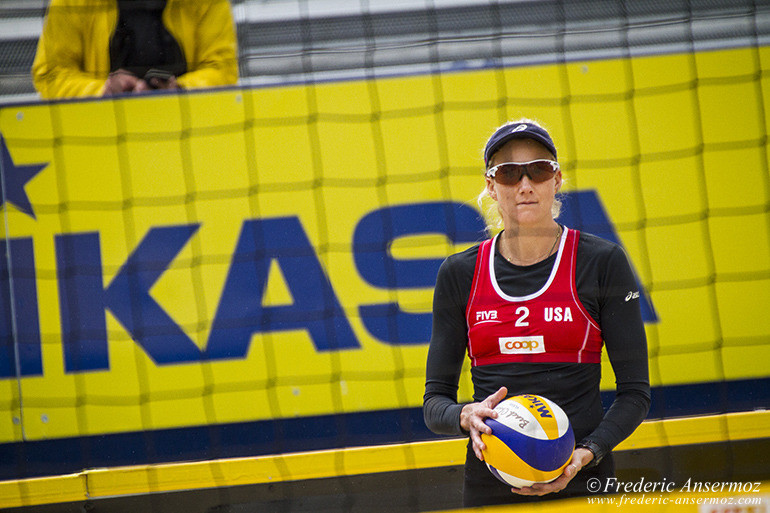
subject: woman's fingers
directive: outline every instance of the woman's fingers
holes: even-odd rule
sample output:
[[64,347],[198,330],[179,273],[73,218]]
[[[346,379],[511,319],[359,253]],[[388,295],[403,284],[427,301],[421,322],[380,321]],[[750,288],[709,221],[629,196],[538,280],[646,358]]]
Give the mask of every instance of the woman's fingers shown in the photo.
[[491,407],[493,408],[503,400],[507,395],[507,388],[503,386],[499,389],[493,394],[489,398]]
[[497,404],[507,396],[507,387],[502,387],[493,394],[489,396],[481,402],[469,404],[464,407],[461,416],[461,426],[469,431],[473,450],[478,459],[484,461],[483,452],[486,448],[481,436],[482,433],[491,435],[493,431],[491,427],[485,423],[485,418],[497,418],[498,414],[494,409]]

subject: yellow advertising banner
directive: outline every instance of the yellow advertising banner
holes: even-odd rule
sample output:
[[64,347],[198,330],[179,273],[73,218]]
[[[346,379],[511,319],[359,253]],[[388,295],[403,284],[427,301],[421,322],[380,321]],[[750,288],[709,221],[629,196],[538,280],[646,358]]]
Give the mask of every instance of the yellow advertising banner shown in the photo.
[[[589,62],[287,86],[4,106],[0,107],[4,218],[0,376],[0,443],[414,408],[421,407],[433,285],[441,259],[485,237],[485,223],[474,200],[483,187],[481,150],[494,128],[510,118],[533,117],[548,127],[557,144],[569,194],[597,210],[599,227],[624,246],[644,288],[652,386],[766,378],[770,353],[770,249],[767,132],[768,77],[756,70],[770,55],[764,48]],[[613,390],[612,373],[604,373],[603,389]],[[461,400],[470,396],[467,378],[461,384]]]

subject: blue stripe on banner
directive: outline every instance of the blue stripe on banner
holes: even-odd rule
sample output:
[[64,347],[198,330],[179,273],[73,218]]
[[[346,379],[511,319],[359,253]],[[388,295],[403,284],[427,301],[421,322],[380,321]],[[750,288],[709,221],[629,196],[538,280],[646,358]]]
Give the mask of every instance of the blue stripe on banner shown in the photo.
[[0,480],[63,474],[80,471],[88,468],[241,457],[407,442],[430,440],[439,438],[425,427],[421,408],[410,408],[339,415],[330,415],[147,431],[25,442],[0,445]]
[[[0,444],[0,480],[72,473],[88,468],[238,457],[430,440],[441,438],[428,430],[423,420],[421,407],[402,409],[205,426],[60,439]],[[749,411],[770,407],[770,378],[657,387],[652,389],[652,405],[648,418],[652,419]],[[605,409],[611,404],[614,392],[602,392]]]
[[542,440],[529,437],[493,419],[488,419],[487,424],[493,429],[493,434],[498,438],[526,463],[533,468],[542,471],[549,472],[557,469],[565,463],[565,459],[560,455],[571,454],[575,441],[571,425],[564,435],[554,440]]
[[[663,386],[652,388],[651,394],[652,402],[647,419],[657,419],[686,416],[739,412],[770,408],[770,378],[750,379]],[[602,401],[606,412],[614,398],[614,392],[602,392]]]

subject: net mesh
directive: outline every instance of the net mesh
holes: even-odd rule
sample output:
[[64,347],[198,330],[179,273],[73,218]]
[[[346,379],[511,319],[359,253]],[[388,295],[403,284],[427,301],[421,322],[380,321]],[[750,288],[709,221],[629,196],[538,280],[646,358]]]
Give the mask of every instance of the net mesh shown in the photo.
[[[406,2],[397,9],[377,1],[362,1],[353,12],[335,2],[234,2],[241,87],[208,92],[80,102],[17,103],[35,97],[28,75],[39,30],[44,6],[11,1],[0,6],[3,27],[18,27],[0,42],[3,152],[2,377],[0,445],[2,479],[59,474],[92,467],[271,454],[432,439],[420,418],[433,282],[440,260],[485,235],[474,200],[481,187],[480,149],[495,126],[521,116],[536,117],[556,139],[566,182],[564,222],[623,244],[644,289],[653,401],[650,419],[750,411],[768,406],[767,370],[770,290],[770,179],[767,149],[767,32],[770,10],[763,3],[659,2]],[[471,398],[467,372],[460,383],[460,401]],[[277,459],[278,474],[291,481],[294,470]],[[405,446],[403,468],[416,468],[415,456]],[[712,441],[727,441],[732,434],[726,422]],[[213,486],[226,484],[226,471],[213,471]],[[606,401],[611,400],[612,374],[602,381]],[[339,456],[338,475],[349,472]]]

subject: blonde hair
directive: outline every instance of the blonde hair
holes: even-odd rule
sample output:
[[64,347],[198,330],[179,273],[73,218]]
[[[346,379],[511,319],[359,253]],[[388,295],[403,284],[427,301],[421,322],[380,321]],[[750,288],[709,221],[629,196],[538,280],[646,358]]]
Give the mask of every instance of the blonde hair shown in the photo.
[[[484,187],[477,197],[476,201],[486,220],[488,229],[490,233],[494,233],[503,229],[503,222],[498,203],[490,197],[486,182]],[[556,192],[552,206],[552,216],[555,220],[561,213],[562,207],[561,194]],[[532,124],[539,127],[544,128],[539,122],[528,118],[520,118],[520,119],[508,122],[495,129],[493,133],[507,125],[522,123]],[[494,154],[489,157],[490,164]],[[562,186],[565,181],[562,176]]]

